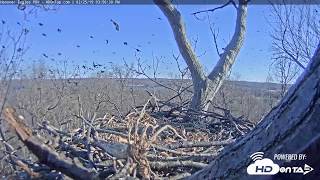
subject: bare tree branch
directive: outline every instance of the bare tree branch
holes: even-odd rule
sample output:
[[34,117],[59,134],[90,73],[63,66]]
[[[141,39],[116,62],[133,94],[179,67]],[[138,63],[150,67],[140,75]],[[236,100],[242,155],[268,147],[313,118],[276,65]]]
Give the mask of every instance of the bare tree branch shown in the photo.
[[[240,0],[239,5],[236,9],[237,9],[237,15],[235,31],[231,40],[220,57],[219,61],[208,76],[206,76],[200,63],[186,36],[186,32],[183,20],[179,11],[167,0],[153,0],[158,6],[167,18],[169,22],[173,32],[174,36],[179,48],[181,54],[189,68],[193,82],[194,92],[192,99],[191,106],[192,109],[200,109],[204,107],[204,109],[208,109],[211,100],[212,100],[224,81],[232,66],[242,46],[246,29],[247,0]],[[217,9],[221,9],[231,3],[234,4],[232,0],[227,3],[217,8],[208,11],[213,11]]]

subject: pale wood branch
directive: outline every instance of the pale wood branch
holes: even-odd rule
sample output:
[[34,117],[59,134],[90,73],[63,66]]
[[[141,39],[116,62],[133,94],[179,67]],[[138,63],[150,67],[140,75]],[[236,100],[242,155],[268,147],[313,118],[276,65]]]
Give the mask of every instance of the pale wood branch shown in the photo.
[[81,179],[85,180],[94,178],[94,174],[89,170],[83,167],[79,164],[77,164],[70,159],[66,157],[62,154],[57,153],[54,149],[44,143],[40,138],[33,134],[32,130],[24,124],[22,117],[17,115],[14,109],[10,108],[6,108],[4,113],[6,122],[13,128],[15,132],[23,143],[24,143],[33,154],[36,155],[41,163],[45,164],[51,168],[58,170],[70,177],[77,179]]

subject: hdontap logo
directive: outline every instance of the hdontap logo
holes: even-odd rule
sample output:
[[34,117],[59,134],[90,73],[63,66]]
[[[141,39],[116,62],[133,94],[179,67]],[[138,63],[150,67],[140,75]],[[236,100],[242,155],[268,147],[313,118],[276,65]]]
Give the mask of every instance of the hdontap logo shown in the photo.
[[250,175],[274,175],[278,173],[291,173],[302,174],[304,175],[314,170],[312,167],[306,164],[305,163],[303,167],[281,167],[277,164],[274,163],[271,159],[267,158],[263,158],[264,154],[263,152],[254,152],[250,157],[253,161],[253,163],[248,166],[247,169],[247,173]]

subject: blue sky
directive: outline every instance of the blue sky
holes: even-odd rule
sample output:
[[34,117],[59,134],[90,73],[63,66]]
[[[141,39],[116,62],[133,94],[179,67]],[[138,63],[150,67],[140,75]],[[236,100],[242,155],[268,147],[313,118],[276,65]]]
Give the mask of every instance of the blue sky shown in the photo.
[[[49,57],[53,57],[57,59],[67,59],[80,65],[85,64],[92,64],[92,60],[97,63],[108,64],[108,62],[123,64],[123,59],[130,63],[136,61],[134,56],[135,52],[134,48],[138,48],[142,50],[139,54],[143,61],[150,64],[152,63],[152,55],[165,57],[160,65],[161,72],[159,72],[162,77],[170,77],[170,74],[177,74],[177,69],[175,66],[175,62],[172,57],[172,52],[178,55],[178,50],[170,27],[167,21],[159,9],[153,5],[117,5],[113,6],[67,6],[59,7],[57,11],[45,12],[41,11],[29,18],[24,23],[30,30],[27,43],[30,48],[25,56],[26,64],[42,59],[50,64],[50,60],[43,58],[42,53],[46,53]],[[271,45],[269,17],[269,6],[263,5],[250,5],[248,10],[247,31],[246,38],[242,49],[233,68],[233,72],[241,75],[239,79],[250,81],[265,81],[268,74],[269,66],[271,62]],[[198,38],[196,53],[203,56],[199,58],[208,71],[211,70],[218,59],[216,51],[213,43],[213,38],[210,32],[208,21],[196,19],[191,13],[197,11],[215,7],[214,5],[210,6],[198,5],[178,5],[178,8],[181,12],[185,20],[188,36],[190,40]],[[209,14],[210,19],[214,25],[214,29],[219,30],[218,42],[220,49],[224,47],[231,37],[234,31],[235,15],[235,9],[231,6]],[[17,21],[22,22],[23,14],[13,6],[0,6],[0,18],[7,21],[6,25],[12,29],[18,29]],[[120,32],[116,31],[109,19],[115,20],[120,26]],[[203,14],[198,17],[207,17],[207,14]],[[57,28],[62,29],[61,33],[57,32]],[[123,42],[127,42],[129,46],[125,46]],[[42,33],[48,34],[43,38]],[[39,26],[40,21],[44,26]],[[58,56],[59,51],[63,56]],[[80,44],[80,48],[75,47]]]

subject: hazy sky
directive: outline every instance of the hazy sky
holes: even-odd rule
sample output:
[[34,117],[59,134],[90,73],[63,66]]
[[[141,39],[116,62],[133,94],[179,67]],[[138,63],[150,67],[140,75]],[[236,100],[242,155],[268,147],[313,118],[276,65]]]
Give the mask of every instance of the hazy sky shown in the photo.
[[[80,65],[85,64],[92,64],[92,61],[99,63],[108,64],[108,62],[119,63],[123,63],[123,59],[130,63],[135,61],[135,48],[140,49],[139,55],[145,63],[152,63],[152,56],[165,56],[159,68],[162,77],[167,77],[178,72],[172,57],[172,53],[178,54],[178,50],[170,27],[166,19],[158,8],[154,5],[116,5],[114,6],[66,6],[60,7],[56,12],[41,12],[28,18],[24,23],[30,30],[27,43],[30,48],[26,55],[26,64],[42,59],[48,62],[48,64],[53,63],[48,59],[44,58],[42,54],[45,53],[50,57],[58,59],[67,59],[75,62]],[[241,75],[241,80],[254,81],[265,81],[269,70],[269,66],[271,62],[271,47],[269,6],[263,5],[250,5],[248,10],[247,31],[244,45],[233,68],[233,72]],[[208,20],[205,19],[208,15],[214,25],[214,29],[219,30],[218,43],[220,49],[226,46],[234,31],[235,17],[236,10],[231,6],[215,12],[207,14],[205,13],[198,16],[201,20],[194,17],[191,13],[200,10],[209,9],[216,6],[186,5],[179,5],[178,8],[181,12],[185,20],[188,36],[190,40],[198,39],[196,51],[199,56],[202,63],[209,72],[212,69],[218,58],[214,45],[212,36],[210,32]],[[18,29],[18,22],[22,22],[23,14],[13,6],[0,6],[0,17],[8,23],[4,24],[12,29]],[[115,20],[120,26],[120,32],[116,31],[110,19]],[[44,26],[39,26],[40,22]],[[125,41],[129,45],[124,45]],[[57,53],[62,53],[61,57]],[[45,38],[42,33],[47,35]],[[56,31],[59,28],[61,32]],[[105,40],[109,41],[108,45]]]

